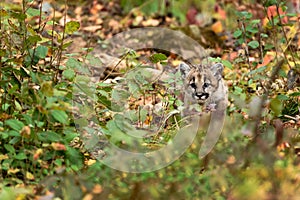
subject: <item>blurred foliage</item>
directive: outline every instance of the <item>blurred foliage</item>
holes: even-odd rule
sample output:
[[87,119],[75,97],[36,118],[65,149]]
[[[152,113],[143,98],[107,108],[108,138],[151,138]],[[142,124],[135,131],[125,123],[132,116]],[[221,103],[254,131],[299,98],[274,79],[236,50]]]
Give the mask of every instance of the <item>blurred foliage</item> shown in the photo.
[[[211,59],[223,63],[225,67],[225,78],[229,83],[230,102],[223,134],[212,152],[203,160],[198,160],[198,152],[204,136],[200,134],[184,155],[169,166],[153,172],[134,174],[117,171],[106,166],[92,157],[81,145],[80,134],[76,129],[73,117],[75,113],[73,105],[73,89],[86,71],[86,60],[91,63],[100,61],[88,54],[89,48],[84,49],[80,55],[66,53],[72,44],[74,35],[80,34],[80,22],[65,19],[67,8],[62,14],[63,24],[58,17],[48,20],[46,13],[41,12],[38,6],[32,6],[33,0],[22,0],[22,4],[0,3],[0,26],[1,30],[0,59],[0,199],[37,199],[41,198],[82,199],[149,199],[300,199],[300,171],[299,148],[300,144],[299,127],[299,86],[287,91],[287,75],[290,68],[298,70],[299,54],[290,42],[296,38],[298,29],[293,21],[286,23],[280,19],[296,16],[294,13],[284,12],[287,8],[284,1],[265,0],[263,6],[267,12],[273,5],[279,13],[266,19],[266,23],[260,27],[262,20],[253,18],[251,11],[236,11],[233,16],[240,21],[232,32],[234,39],[234,49],[238,49],[240,54],[233,59],[219,58]],[[128,86],[123,96],[113,92],[115,83],[99,83],[97,87],[99,119],[103,132],[118,145],[128,144],[127,136],[114,134],[129,120],[139,125],[149,120],[143,109],[113,118],[108,111],[118,112],[118,107],[111,108],[113,100],[117,102],[131,97],[131,106],[135,106],[140,96],[149,97],[153,94],[166,90],[147,81],[147,76],[138,70],[131,70],[123,79]],[[186,13],[191,5],[201,8],[205,5],[212,9],[215,1],[205,1],[202,6],[196,1],[170,1],[143,1],[121,0],[120,5],[123,9],[124,15],[137,10],[148,16],[172,14],[182,22],[186,21]],[[164,144],[170,141],[174,135],[171,130],[177,118],[173,118],[164,131],[149,139],[148,149],[155,148],[155,144]],[[183,104],[175,98],[179,91],[161,95],[169,113]],[[154,64],[166,64],[169,58],[160,52],[147,56]],[[133,51],[125,61],[142,70],[144,66]],[[166,83],[167,88],[172,88],[176,79],[174,74],[174,80]],[[271,82],[272,73],[277,67],[281,68]],[[229,3],[227,13],[232,13],[233,8]],[[283,56],[286,60],[278,67],[279,61]],[[285,28],[289,28],[293,34],[287,34]],[[64,7],[64,1],[58,1]],[[261,100],[266,95],[266,101]],[[73,0],[71,6],[76,4]]]

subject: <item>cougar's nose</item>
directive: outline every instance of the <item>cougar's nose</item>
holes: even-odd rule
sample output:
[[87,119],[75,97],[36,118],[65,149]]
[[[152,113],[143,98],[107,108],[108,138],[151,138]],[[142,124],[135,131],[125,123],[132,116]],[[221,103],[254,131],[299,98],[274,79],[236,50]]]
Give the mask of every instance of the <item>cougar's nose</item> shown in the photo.
[[206,100],[209,96],[209,94],[207,93],[196,93],[196,95],[199,99],[204,100]]

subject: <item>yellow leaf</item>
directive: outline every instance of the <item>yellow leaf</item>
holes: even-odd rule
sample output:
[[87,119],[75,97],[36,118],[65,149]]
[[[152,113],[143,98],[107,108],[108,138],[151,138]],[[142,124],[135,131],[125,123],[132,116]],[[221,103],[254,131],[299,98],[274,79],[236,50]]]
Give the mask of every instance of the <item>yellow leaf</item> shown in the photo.
[[0,161],[3,160],[10,158],[5,154],[6,155],[1,154],[0,157]]
[[19,169],[15,168],[17,169],[10,169],[8,170],[8,174],[15,174],[21,170]]
[[94,164],[95,162],[96,164],[96,160],[90,159],[87,161],[87,165],[89,166]]
[[25,200],[26,198],[26,194],[19,194],[16,198],[16,200]]
[[33,174],[29,173],[31,172],[26,172],[26,178],[29,180],[34,180],[34,178]]
[[295,38],[296,33],[297,35],[298,29],[298,23],[294,23],[293,26],[291,26],[288,33],[287,34],[287,38],[288,42],[287,40],[288,43],[283,43],[281,46],[281,47],[283,50],[283,52],[285,52],[290,44],[292,41],[293,43],[293,38]]

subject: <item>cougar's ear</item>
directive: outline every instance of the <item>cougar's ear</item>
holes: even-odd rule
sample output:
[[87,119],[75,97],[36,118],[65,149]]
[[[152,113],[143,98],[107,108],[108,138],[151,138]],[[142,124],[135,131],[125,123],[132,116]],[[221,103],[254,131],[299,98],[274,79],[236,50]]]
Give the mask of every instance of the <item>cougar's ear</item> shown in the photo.
[[191,69],[191,67],[187,64],[183,62],[179,64],[179,70],[183,78],[184,77],[185,79],[185,76],[186,78]]
[[211,71],[212,69],[213,74],[218,80],[222,78],[223,68],[224,70],[223,64],[221,63],[217,63],[211,66]]

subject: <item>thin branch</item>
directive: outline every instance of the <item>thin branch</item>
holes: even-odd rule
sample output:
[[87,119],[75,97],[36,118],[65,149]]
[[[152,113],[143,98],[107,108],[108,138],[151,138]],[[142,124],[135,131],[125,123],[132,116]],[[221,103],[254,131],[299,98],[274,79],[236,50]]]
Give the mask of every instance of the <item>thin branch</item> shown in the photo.
[[[281,16],[279,10],[279,6],[280,5],[276,4],[276,11],[280,21],[280,26],[285,39],[287,44],[287,48],[290,50],[292,59],[296,67],[296,61],[293,54],[294,51],[292,50],[290,45],[289,44],[286,32],[281,22],[282,22]],[[291,68],[290,64],[288,63],[290,62],[287,62],[290,67]],[[285,55],[285,52],[282,53]]]

